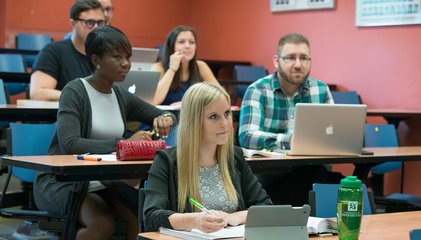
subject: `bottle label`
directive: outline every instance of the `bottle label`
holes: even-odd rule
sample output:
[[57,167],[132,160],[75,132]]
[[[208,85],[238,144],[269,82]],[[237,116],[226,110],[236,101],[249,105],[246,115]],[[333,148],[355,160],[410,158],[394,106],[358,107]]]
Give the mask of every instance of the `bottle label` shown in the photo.
[[350,212],[354,212],[358,211],[358,201],[348,201],[347,208],[348,211]]

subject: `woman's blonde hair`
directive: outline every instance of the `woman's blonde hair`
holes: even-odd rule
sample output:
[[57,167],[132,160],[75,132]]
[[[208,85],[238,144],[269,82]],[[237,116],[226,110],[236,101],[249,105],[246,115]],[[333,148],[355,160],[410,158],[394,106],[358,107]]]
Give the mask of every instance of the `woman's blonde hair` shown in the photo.
[[[201,201],[199,189],[199,149],[201,142],[203,131],[203,126],[204,110],[211,104],[215,103],[223,96],[230,106],[230,98],[228,94],[222,87],[206,83],[198,83],[191,86],[183,96],[180,113],[180,117],[177,140],[178,194],[178,212],[184,212],[188,198],[193,198]],[[231,180],[229,169],[234,159],[234,146],[232,120],[231,113],[229,120],[231,122],[229,132],[229,138],[226,144],[217,146],[216,153],[224,186],[231,201],[238,202],[237,193]]]

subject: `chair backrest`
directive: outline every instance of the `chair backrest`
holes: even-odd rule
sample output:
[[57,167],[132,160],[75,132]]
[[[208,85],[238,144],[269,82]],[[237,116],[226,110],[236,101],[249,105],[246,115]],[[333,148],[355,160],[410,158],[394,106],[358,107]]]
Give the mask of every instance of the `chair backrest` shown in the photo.
[[[234,68],[234,79],[238,81],[244,81],[252,83],[253,82],[267,75],[267,73],[266,69],[262,66],[255,66],[239,65],[235,65]],[[236,88],[235,93],[236,97],[238,97],[242,99],[248,86],[246,85],[238,85]],[[234,104],[236,101],[236,99],[234,99]]]
[[40,50],[44,47],[49,43],[53,41],[52,37],[50,35],[46,34],[34,34],[18,33],[16,36],[16,49],[29,50]]
[[2,79],[0,79],[0,104],[7,104],[7,97],[6,92],[4,86],[4,84]]
[[262,66],[255,66],[239,65],[235,65],[234,68],[234,76],[235,80],[240,81],[249,81],[250,83],[255,81],[258,79],[263,77],[267,75],[267,73],[266,69]]
[[[39,51],[43,48],[49,43],[53,41],[52,37],[50,35],[46,34],[32,34],[18,33],[16,37],[16,47],[17,49],[28,50],[34,50]],[[36,55],[24,55],[23,58],[27,66],[32,67],[33,64],[36,58]]]
[[[399,146],[396,130],[393,124],[366,124],[364,134],[364,147],[395,147]],[[382,174],[396,170],[402,168],[402,162],[386,162],[373,166],[371,169],[372,172],[376,174]]]
[[[56,128],[56,123],[48,124],[30,124],[14,123],[10,123],[12,151],[12,155],[16,156],[39,155],[47,155],[49,146]],[[26,182],[34,182],[36,171],[26,169],[13,167],[12,172],[14,176]]]
[[18,54],[9,54],[5,53],[7,54],[0,54],[0,72],[9,72],[22,73],[26,72],[26,69],[22,55]]
[[410,231],[410,240],[421,240],[421,229],[414,229]]
[[332,96],[335,104],[360,104],[362,103],[360,97],[357,93],[356,91],[331,91]]
[[[310,205],[312,205],[312,211],[316,217],[328,218],[331,217],[336,217],[337,213],[337,200],[338,190],[341,186],[338,184],[328,184],[314,183],[313,185],[314,199],[310,199]],[[370,200],[370,197],[365,184],[361,187],[363,188],[363,215],[369,215],[375,212],[374,200]]]

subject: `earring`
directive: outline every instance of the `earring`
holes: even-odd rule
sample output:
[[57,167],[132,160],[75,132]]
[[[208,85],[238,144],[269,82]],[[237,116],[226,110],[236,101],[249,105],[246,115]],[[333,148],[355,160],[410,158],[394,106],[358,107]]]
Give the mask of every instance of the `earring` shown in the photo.
[[97,71],[98,70],[102,69],[101,68],[101,67],[98,63],[96,66]]

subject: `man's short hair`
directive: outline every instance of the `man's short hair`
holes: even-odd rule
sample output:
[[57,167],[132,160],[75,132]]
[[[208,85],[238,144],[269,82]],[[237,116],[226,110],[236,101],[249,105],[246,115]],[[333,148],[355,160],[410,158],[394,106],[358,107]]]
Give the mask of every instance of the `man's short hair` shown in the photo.
[[280,53],[284,45],[288,43],[293,44],[306,44],[310,49],[310,45],[308,39],[303,35],[299,33],[290,33],[281,37],[278,43],[278,47],[277,52]]
[[70,18],[74,20],[77,20],[82,12],[93,9],[101,9],[102,11],[102,6],[100,2],[97,0],[76,0],[74,4],[72,6],[70,10]]

